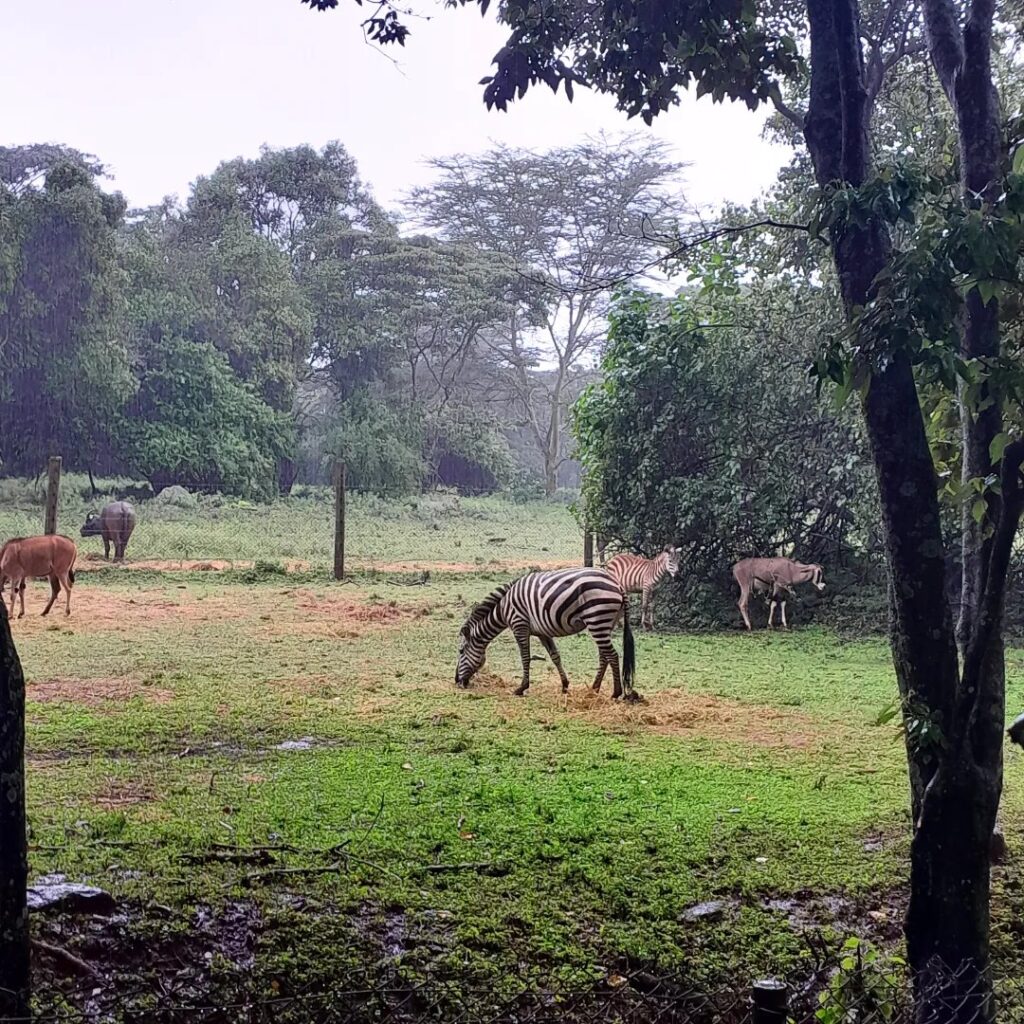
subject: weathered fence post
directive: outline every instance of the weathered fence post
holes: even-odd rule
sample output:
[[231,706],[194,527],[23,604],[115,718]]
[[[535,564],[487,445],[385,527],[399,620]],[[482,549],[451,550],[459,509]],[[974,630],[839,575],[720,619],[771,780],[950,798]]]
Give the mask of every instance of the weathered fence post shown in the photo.
[[62,456],[49,456],[47,468],[48,482],[45,513],[44,533],[48,535],[55,534],[57,529],[57,509],[59,496]]
[[788,986],[778,979],[763,979],[754,982],[752,989],[752,1024],[785,1024],[788,1014]]
[[584,539],[583,562],[584,566],[589,567],[593,567],[593,548],[594,536],[593,531],[586,527],[584,531]]
[[333,575],[335,580],[342,580],[344,576],[345,546],[345,502],[346,480],[346,463],[337,461],[334,468],[335,514],[334,549],[334,566]]
[[11,632],[6,608],[0,597],[0,1019],[30,1019],[30,972],[28,919],[26,891],[28,869],[27,856],[24,761],[24,740],[25,684],[22,670]]

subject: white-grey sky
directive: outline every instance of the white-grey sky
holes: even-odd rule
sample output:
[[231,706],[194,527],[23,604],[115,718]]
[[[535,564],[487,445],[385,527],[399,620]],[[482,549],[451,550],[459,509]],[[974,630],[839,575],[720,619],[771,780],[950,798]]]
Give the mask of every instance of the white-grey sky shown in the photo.
[[417,9],[432,14],[430,21],[414,22],[406,49],[388,48],[400,67],[362,41],[359,7],[346,0],[333,12],[314,13],[295,0],[50,0],[3,5],[4,60],[0,66],[0,143],[61,142],[95,154],[110,166],[115,184],[133,205],[148,205],[171,193],[184,197],[191,181],[226,158],[255,155],[263,142],[276,147],[340,139],[358,161],[361,173],[382,203],[394,207],[407,187],[430,180],[425,158],[484,149],[491,140],[535,148],[563,145],[595,131],[649,130],[674,147],[678,159],[691,163],[686,176],[688,200],[701,204],[749,200],[769,184],[788,153],[759,139],[763,115],[689,99],[649,129],[615,111],[612,100],[578,91],[573,104],[539,87],[505,114],[484,109],[479,83],[502,40],[502,29],[475,9],[446,10],[438,0],[418,0]]

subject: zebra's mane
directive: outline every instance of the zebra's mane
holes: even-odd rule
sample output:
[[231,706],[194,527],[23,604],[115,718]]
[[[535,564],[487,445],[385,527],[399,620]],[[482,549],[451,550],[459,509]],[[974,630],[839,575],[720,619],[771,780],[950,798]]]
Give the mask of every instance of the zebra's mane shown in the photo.
[[463,629],[468,633],[473,626],[483,621],[493,611],[510,587],[510,582],[502,585],[488,595],[478,604],[474,607],[466,621]]

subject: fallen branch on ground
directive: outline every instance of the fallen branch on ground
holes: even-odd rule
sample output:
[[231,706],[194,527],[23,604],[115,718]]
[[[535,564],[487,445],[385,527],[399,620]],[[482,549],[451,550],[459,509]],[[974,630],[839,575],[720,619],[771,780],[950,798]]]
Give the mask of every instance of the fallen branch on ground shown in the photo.
[[461,863],[433,864],[422,865],[421,870],[426,873],[444,873],[464,871],[473,871],[490,875],[496,877],[500,877],[510,873],[511,868],[504,864],[495,864],[491,862],[459,862]]
[[61,947],[38,939],[32,939],[32,948],[49,956],[58,961],[78,974],[97,981],[102,980],[102,976],[98,970],[80,958]]

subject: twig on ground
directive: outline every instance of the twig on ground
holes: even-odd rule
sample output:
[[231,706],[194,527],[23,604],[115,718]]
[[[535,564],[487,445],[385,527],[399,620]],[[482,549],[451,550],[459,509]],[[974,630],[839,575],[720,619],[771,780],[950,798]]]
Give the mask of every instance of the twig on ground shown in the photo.
[[94,967],[62,947],[37,939],[32,939],[32,947],[38,951],[47,955],[70,969],[75,973],[97,981],[102,980],[102,975]]
[[415,580],[407,580],[390,578],[385,581],[389,584],[403,586],[423,586],[428,584],[430,580],[430,575],[429,571],[424,570],[419,578]]
[[242,880],[242,884],[251,885],[274,877],[293,876],[305,876],[340,873],[342,866],[340,860],[329,865],[306,867],[286,867],[270,869],[266,871],[249,873]]
[[275,859],[272,853],[266,849],[242,850],[244,849],[217,849],[197,854],[186,853],[182,855],[182,860],[191,864],[210,863],[266,864],[273,863]]
[[457,863],[427,864],[422,866],[421,870],[426,873],[446,873],[464,871],[473,871],[498,877],[509,874],[511,870],[507,865],[490,862],[461,862]]
[[341,854],[341,859],[324,866],[270,868],[266,871],[250,873],[241,880],[243,885],[250,885],[270,878],[287,876],[316,875],[339,873],[343,868],[348,868],[351,863],[358,863],[390,876],[401,881],[401,876],[374,862],[354,855],[342,849],[345,843],[334,849]]

